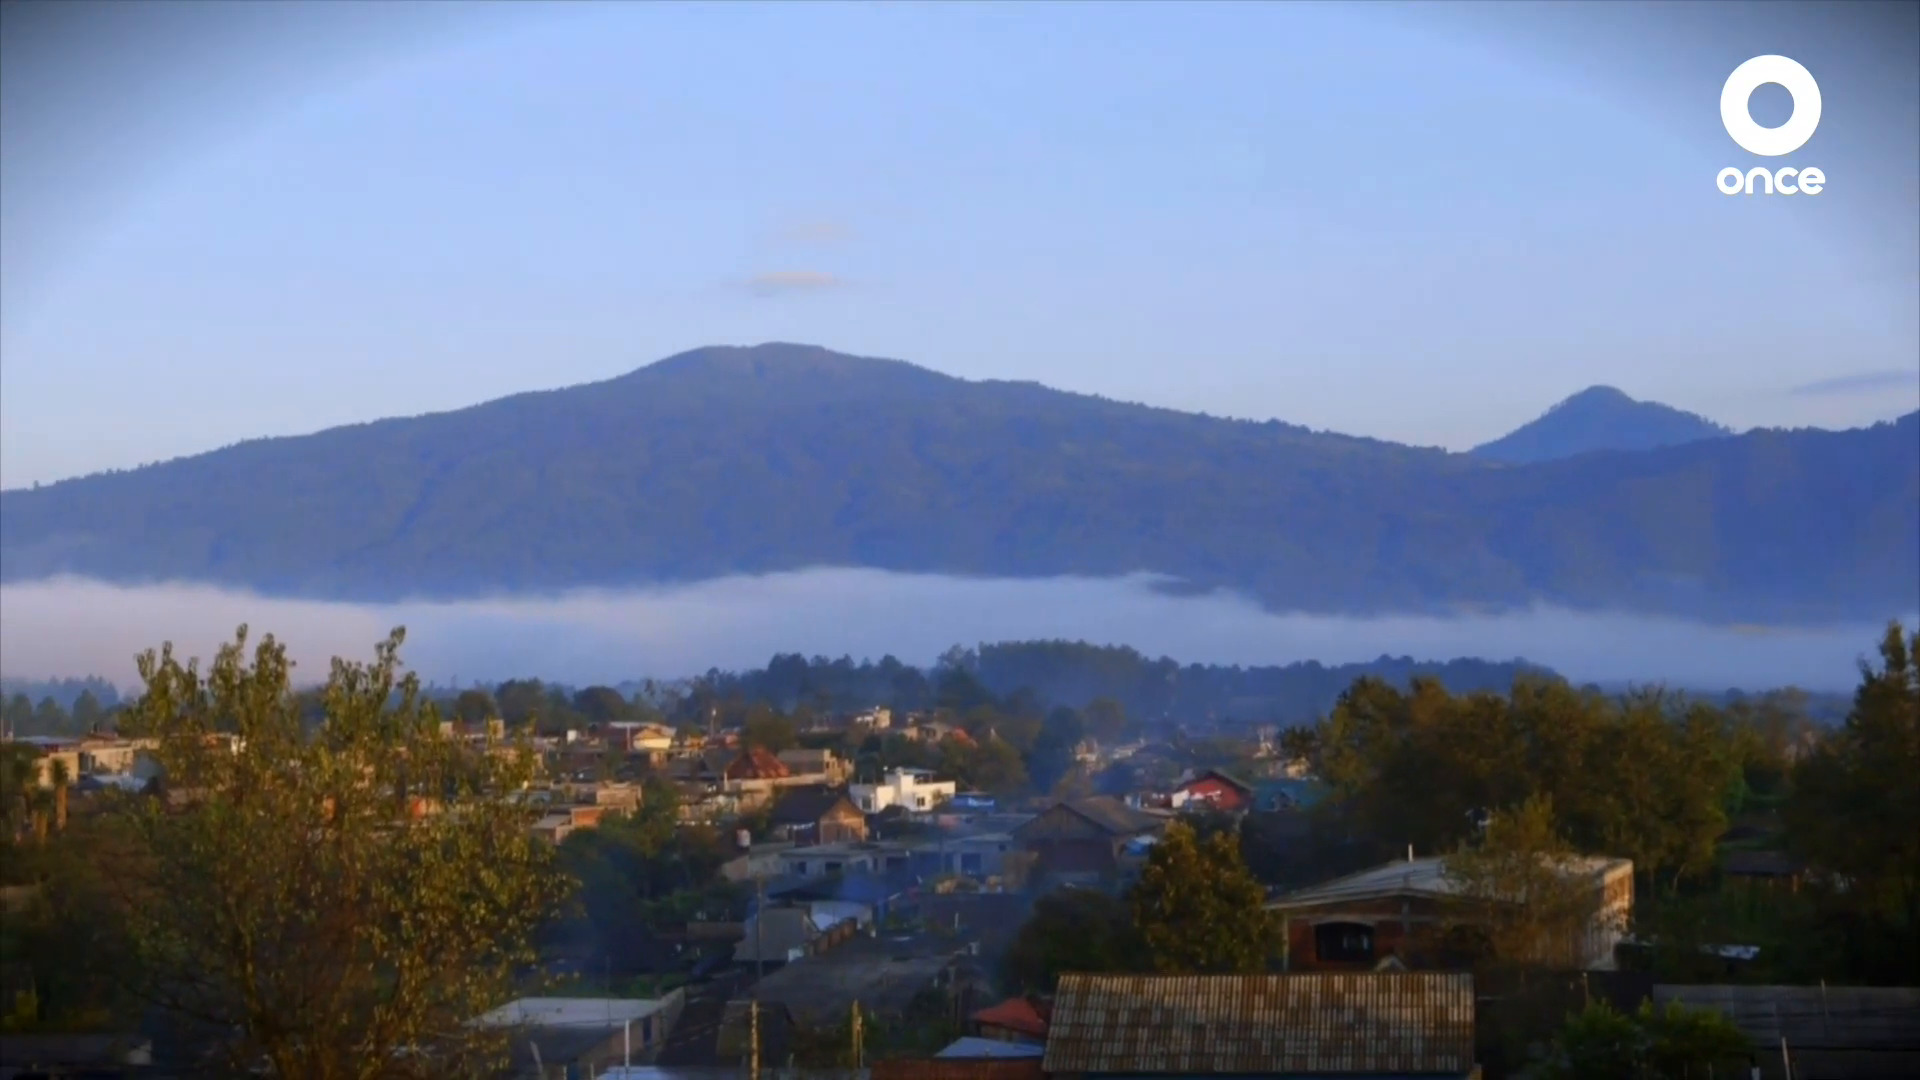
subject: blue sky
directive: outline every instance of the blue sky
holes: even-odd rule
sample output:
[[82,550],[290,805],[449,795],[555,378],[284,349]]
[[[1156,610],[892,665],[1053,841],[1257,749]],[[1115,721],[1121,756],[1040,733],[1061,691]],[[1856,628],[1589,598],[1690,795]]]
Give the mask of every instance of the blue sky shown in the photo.
[[[1500,435],[1578,388],[1604,382],[1739,426],[1864,424],[1920,406],[1920,5],[1223,4],[679,5],[650,4],[202,5],[181,2],[37,26],[10,6],[0,83],[0,484],[10,487],[366,419],[453,408],[518,391],[601,379],[696,345],[786,340],[901,358],[964,377],[1020,378],[1120,398],[1460,448]],[[1815,198],[1726,198],[1712,186],[1720,167],[1758,165],[1719,126],[1718,87],[1736,64],[1764,51],[1794,55],[1821,81],[1825,119],[1806,148],[1770,164],[1820,165],[1830,182]],[[1787,95],[1771,86],[1754,95],[1756,120],[1783,122]]]

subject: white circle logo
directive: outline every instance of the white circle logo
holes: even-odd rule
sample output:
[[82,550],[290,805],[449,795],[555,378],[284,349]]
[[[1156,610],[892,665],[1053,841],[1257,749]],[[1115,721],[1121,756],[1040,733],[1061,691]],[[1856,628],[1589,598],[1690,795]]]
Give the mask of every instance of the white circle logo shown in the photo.
[[[1764,55],[1752,58],[1739,65],[1729,76],[1723,86],[1720,99],[1721,118],[1728,134],[1740,147],[1755,155],[1769,157],[1784,156],[1798,150],[1812,137],[1821,119],[1822,103],[1819,86],[1809,71],[1795,60],[1780,55]],[[1791,96],[1794,108],[1787,122],[1776,128],[1765,128],[1754,122],[1749,109],[1749,99],[1754,90],[1769,83],[1783,86]]]

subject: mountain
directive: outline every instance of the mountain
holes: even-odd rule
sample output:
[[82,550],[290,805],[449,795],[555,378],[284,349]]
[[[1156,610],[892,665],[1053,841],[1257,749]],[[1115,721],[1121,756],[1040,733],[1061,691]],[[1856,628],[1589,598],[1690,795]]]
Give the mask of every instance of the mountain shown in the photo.
[[198,580],[286,595],[383,600],[634,585],[831,565],[978,575],[1115,575],[1151,570],[1203,588],[1232,587],[1275,607],[1322,612],[1391,612],[1544,602],[1752,620],[1891,616],[1914,608],[1920,593],[1920,414],[1855,432],[1764,431],[1635,453],[1599,453],[1521,467],[1287,425],[1218,419],[1050,390],[1032,383],[963,381],[897,361],[854,358],[803,345],[697,349],[598,384],[513,396],[463,410],[250,442],[166,463],[0,494],[0,580],[74,573],[117,582]]
[[1545,414],[1496,440],[1474,448],[1469,453],[1484,460],[1514,464],[1528,464],[1561,459],[1598,451],[1642,451],[1731,435],[1731,430],[1697,415],[1657,403],[1637,401],[1614,387],[1596,386],[1573,395],[1548,410]]

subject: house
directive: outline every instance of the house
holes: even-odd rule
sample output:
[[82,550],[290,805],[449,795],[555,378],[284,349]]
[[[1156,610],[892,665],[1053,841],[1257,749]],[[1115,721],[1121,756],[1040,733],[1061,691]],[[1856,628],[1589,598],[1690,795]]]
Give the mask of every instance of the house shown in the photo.
[[1123,850],[1130,840],[1160,833],[1168,819],[1131,808],[1109,796],[1097,796],[1060,802],[1013,830],[1013,840],[1032,860],[1028,883],[1035,885],[1112,883],[1119,877],[1124,861]]
[[556,845],[562,842],[575,828],[573,816],[570,811],[545,813],[531,828],[536,837]]
[[797,748],[780,751],[776,759],[788,769],[791,778],[831,786],[843,785],[850,777],[851,764],[829,749],[802,749]]
[[953,798],[957,791],[957,784],[952,781],[935,781],[930,770],[901,768],[889,770],[881,784],[854,784],[848,789],[856,805],[865,813],[877,813],[899,805],[912,813],[930,811]]
[[767,907],[748,916],[745,922],[743,937],[734,949],[733,958],[736,963],[771,966],[790,962],[812,953],[824,933],[807,905]]
[[1254,787],[1220,770],[1207,769],[1199,771],[1189,779],[1176,786],[1169,801],[1171,808],[1189,810],[1205,807],[1224,813],[1237,815],[1246,811],[1254,805]]
[[856,1001],[864,1014],[877,1018],[902,1015],[916,996],[927,990],[944,990],[958,1012],[970,1011],[983,978],[971,962],[966,941],[930,934],[912,936],[884,935],[877,937],[855,935],[836,947],[790,963],[760,979],[755,992],[761,1001],[781,1004],[802,1027],[817,1028],[846,1021]]
[[1076,1080],[1122,1077],[1229,1075],[1242,1078],[1366,1077],[1370,1080],[1475,1077],[1473,976],[1456,973],[1329,974],[1181,976],[1063,975],[1056,993],[1042,1065],[1049,1077]]
[[742,750],[723,770],[723,779],[730,783],[745,781],[777,781],[791,776],[791,770],[772,753],[761,746]]
[[557,1068],[569,1075],[603,1071],[611,1066],[651,1061],[664,1042],[683,1005],[683,994],[676,992],[660,999],[522,998],[502,1006],[472,1021],[473,1026],[512,1030],[513,1075],[533,1077]]
[[651,762],[665,761],[674,752],[678,734],[671,728],[658,723],[617,721],[606,725],[601,734],[606,748],[625,754],[641,754]]
[[1797,892],[1807,873],[1807,863],[1783,852],[1758,850],[1737,850],[1726,853],[1722,862],[1721,872],[1726,878],[1751,887],[1783,888],[1791,892]]
[[750,845],[733,858],[720,866],[719,873],[724,880],[736,882],[746,882],[770,879],[785,872],[781,856],[796,846],[790,841],[771,841]]
[[[1288,970],[1367,970],[1392,957],[1411,969],[1452,964],[1452,930],[1476,921],[1478,904],[1446,870],[1442,858],[1397,861],[1286,894],[1268,905],[1283,920],[1285,943],[1284,964]],[[1614,953],[1631,919],[1633,896],[1633,863],[1627,859],[1582,857],[1567,860],[1560,872],[1590,889],[1592,911],[1575,941],[1562,943],[1579,957],[1579,967],[1588,970],[1613,970]]]
[[1052,1008],[1036,999],[1025,997],[1014,997],[974,1013],[970,1019],[973,1028],[979,1038],[1003,1042],[1044,1044],[1048,1031],[1048,1018]]
[[803,844],[842,843],[864,842],[868,835],[866,817],[842,789],[823,787],[798,787],[785,790],[772,804],[769,821],[770,827],[778,837]]

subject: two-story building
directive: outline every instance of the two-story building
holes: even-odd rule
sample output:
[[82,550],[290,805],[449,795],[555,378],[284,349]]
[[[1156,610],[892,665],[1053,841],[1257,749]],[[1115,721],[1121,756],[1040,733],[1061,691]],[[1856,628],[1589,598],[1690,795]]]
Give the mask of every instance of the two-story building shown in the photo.
[[1042,888],[1060,884],[1112,884],[1120,878],[1128,846],[1135,841],[1154,837],[1163,831],[1168,818],[1139,810],[1109,796],[1097,796],[1060,802],[1014,829],[1013,839],[1031,859],[1028,877],[1029,885]]
[[901,768],[888,771],[881,784],[852,784],[849,791],[855,803],[864,813],[874,814],[896,806],[915,813],[932,811],[955,796],[957,789],[956,782],[935,780],[931,770]]

